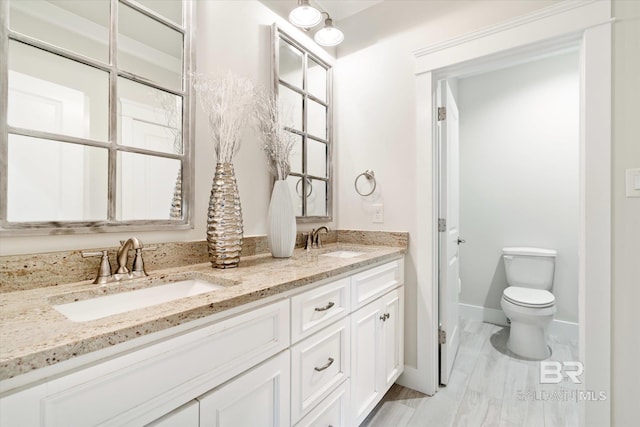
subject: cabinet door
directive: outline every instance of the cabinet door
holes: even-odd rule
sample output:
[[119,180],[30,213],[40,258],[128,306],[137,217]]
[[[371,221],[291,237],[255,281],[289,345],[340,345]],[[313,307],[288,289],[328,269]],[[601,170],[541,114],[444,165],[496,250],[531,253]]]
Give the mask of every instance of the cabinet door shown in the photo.
[[198,398],[200,405],[200,427],[237,427],[241,426],[262,427],[284,427],[290,425],[290,352],[287,350],[225,384]]
[[402,372],[404,368],[404,309],[403,298],[404,288],[400,287],[386,295],[381,299],[383,321],[382,330],[381,349],[380,351],[383,356],[383,372],[381,376],[383,383],[381,386],[385,393],[396,380]]
[[353,417],[352,425],[358,426],[380,399],[383,393],[380,387],[382,383],[380,366],[382,357],[380,350],[382,322],[381,317],[382,313],[381,306],[377,300],[352,313],[351,321],[352,347],[351,353],[352,357],[351,369],[352,375],[351,382],[352,386],[351,399],[351,409]]
[[147,427],[199,427],[199,404],[197,400],[193,400],[173,411],[159,419],[147,425]]

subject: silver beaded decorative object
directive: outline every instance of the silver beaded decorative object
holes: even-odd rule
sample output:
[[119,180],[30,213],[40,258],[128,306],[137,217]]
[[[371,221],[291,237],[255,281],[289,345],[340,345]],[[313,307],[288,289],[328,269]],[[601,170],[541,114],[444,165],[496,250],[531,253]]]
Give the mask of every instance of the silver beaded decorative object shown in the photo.
[[214,268],[234,268],[238,266],[243,240],[243,222],[240,202],[234,170],[232,163],[217,163],[211,193],[208,212],[207,231],[207,237],[209,258]]
[[176,219],[178,220],[182,219],[182,171],[179,169],[174,188],[174,191],[171,203],[170,212],[170,219]]

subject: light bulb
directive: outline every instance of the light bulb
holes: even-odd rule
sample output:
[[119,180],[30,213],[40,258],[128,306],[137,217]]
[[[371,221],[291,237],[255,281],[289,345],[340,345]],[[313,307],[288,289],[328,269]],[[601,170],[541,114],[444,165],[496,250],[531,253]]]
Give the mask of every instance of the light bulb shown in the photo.
[[309,5],[309,0],[302,0],[299,2],[299,6],[292,10],[289,15],[289,21],[293,24],[299,27],[304,28],[310,28],[319,24],[322,20],[322,15],[320,11],[313,7]]
[[332,20],[329,18],[325,20],[325,26],[315,34],[314,39],[318,44],[325,46],[334,46],[340,44],[344,39],[344,35],[342,31],[332,25]]

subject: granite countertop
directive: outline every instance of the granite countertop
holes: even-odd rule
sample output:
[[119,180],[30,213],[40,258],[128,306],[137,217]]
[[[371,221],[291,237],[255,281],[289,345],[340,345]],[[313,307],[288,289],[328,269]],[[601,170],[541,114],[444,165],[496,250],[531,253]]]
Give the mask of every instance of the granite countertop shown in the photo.
[[[405,247],[332,244],[308,252],[298,248],[291,259],[273,259],[269,253],[242,258],[239,268],[222,270],[214,269],[207,263],[147,272],[150,277],[103,285],[95,285],[87,281],[0,294],[0,380],[4,380],[78,356],[102,349],[248,303],[283,293],[305,285],[379,262],[396,258],[407,251]],[[55,310],[52,305],[180,280],[196,278],[224,285],[223,289],[85,322],[74,322]],[[363,252],[363,255],[347,258],[322,256],[323,253],[344,249]]]

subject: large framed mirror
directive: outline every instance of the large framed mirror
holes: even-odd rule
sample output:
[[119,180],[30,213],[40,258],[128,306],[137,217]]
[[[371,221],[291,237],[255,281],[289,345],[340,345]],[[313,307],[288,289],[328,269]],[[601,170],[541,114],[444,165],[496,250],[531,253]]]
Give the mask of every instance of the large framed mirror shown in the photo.
[[332,220],[332,93],[332,67],[275,25],[272,28],[273,52],[273,90],[277,97],[281,116],[285,123],[285,129],[297,136],[297,143],[290,157],[291,171],[287,181],[290,187],[298,222],[315,222]]
[[160,1],[144,0],[9,0],[0,2],[0,135],[2,168],[0,174],[0,233],[39,234],[187,228],[191,226],[192,164],[193,100],[189,78],[193,67],[192,40],[193,4],[191,0]]

